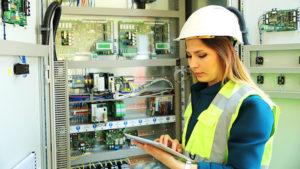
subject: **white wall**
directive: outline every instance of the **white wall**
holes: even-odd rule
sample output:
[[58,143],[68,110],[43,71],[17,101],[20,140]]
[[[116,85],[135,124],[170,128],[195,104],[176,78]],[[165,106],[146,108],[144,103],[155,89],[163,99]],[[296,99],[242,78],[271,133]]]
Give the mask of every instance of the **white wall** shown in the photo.
[[[41,103],[42,99],[41,97],[40,68],[39,59],[27,56],[26,60],[30,67],[30,74],[25,78],[21,76],[17,76],[13,74],[13,65],[19,62],[19,56],[2,56],[1,53],[5,48],[0,46],[0,78],[1,76],[0,93],[1,94],[0,101],[1,108],[0,111],[0,133],[1,137],[0,146],[0,169],[10,169],[32,152],[35,151],[37,155],[37,167],[42,168],[41,156],[42,156],[41,146],[42,140],[42,117],[43,111],[41,111]],[[26,42],[36,44],[37,40],[38,16],[37,11],[37,4],[39,0],[29,0],[31,4],[31,16],[28,17],[28,25],[24,27],[8,24],[6,24],[6,39],[12,41]],[[3,24],[1,18],[0,29],[0,39],[3,40]]]

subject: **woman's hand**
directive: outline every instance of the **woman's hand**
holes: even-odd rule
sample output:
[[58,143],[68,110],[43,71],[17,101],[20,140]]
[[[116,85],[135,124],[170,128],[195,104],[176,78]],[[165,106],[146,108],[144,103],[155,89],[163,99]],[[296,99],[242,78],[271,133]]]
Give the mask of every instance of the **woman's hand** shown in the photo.
[[153,140],[155,141],[165,145],[170,148],[171,148],[176,151],[180,153],[184,152],[183,151],[182,146],[177,139],[173,139],[168,135],[160,135],[162,136],[158,139]]
[[144,150],[144,151],[152,156],[159,161],[161,161],[163,164],[172,169],[184,169],[185,163],[182,162],[177,160],[171,155],[168,153],[153,146],[148,144],[144,144],[136,141],[134,139],[133,143],[135,144]]
[[[147,153],[149,154],[169,168],[174,169],[184,169],[185,167],[185,163],[177,160],[170,154],[160,149],[148,144],[145,144],[138,142],[134,140],[133,143],[140,147],[142,149]],[[199,167],[195,164],[192,164],[191,167],[191,169],[196,169]],[[181,150],[182,152],[182,147]],[[159,138],[158,140],[160,140]]]

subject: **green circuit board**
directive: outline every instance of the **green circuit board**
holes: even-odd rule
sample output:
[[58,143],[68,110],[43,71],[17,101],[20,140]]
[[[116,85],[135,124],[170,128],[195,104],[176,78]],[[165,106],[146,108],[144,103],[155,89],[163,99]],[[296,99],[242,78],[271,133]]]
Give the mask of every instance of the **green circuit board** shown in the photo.
[[170,50],[169,37],[169,24],[167,23],[160,23],[158,24],[152,25],[151,28],[154,33],[154,46],[155,52],[157,55],[160,54],[169,54]]
[[100,20],[87,19],[77,20],[64,20],[64,19],[60,21],[56,36],[56,46],[57,54],[59,59],[65,59],[72,58],[75,56],[84,56],[91,57],[94,53],[105,54],[112,54],[113,50],[111,32],[111,28],[112,26],[110,21]]
[[107,149],[113,150],[117,150],[123,147],[124,144],[125,146],[125,137],[123,133],[124,133],[125,129],[117,129],[113,130],[106,130],[105,133],[105,142]]
[[269,11],[265,13],[264,18],[264,30],[268,32],[291,31],[294,31],[298,29],[298,11],[297,9],[285,10],[278,10],[274,9],[271,11]]
[[30,8],[28,0],[9,0],[11,1],[6,1],[4,6],[2,6],[3,14],[4,16],[1,17],[5,17],[5,21],[6,23],[17,24],[21,26],[26,26],[27,24],[27,16],[31,15],[30,14],[30,12],[29,8]]
[[94,148],[97,143],[97,137],[95,137],[96,132],[86,132],[84,133],[75,133],[70,135],[70,142],[71,150],[78,150],[82,149],[81,145],[84,144],[84,151],[87,151],[89,149]]
[[[131,58],[136,56],[144,52],[143,50],[139,51],[138,48],[143,48],[148,54],[152,56],[161,55],[165,55],[170,53],[169,23],[168,19],[164,21],[155,22],[157,21],[149,22],[130,22],[120,21],[118,22],[119,38],[119,45],[120,55],[127,58]],[[145,47],[146,44],[149,47]]]
[[133,57],[137,55],[137,36],[139,33],[142,27],[143,23],[141,22],[124,22],[120,21],[118,24],[119,30],[119,45],[120,55],[128,58]]

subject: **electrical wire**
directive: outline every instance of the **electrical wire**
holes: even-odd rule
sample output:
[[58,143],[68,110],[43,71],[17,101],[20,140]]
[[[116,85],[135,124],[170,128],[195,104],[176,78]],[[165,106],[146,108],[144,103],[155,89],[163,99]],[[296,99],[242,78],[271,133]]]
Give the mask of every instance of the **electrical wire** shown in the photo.
[[[42,44],[45,45],[49,45],[50,38],[50,34],[52,31],[53,35],[53,48],[54,61],[57,61],[56,49],[55,44],[55,40],[56,34],[60,19],[62,10],[61,7],[60,3],[56,1],[53,1],[49,6],[46,11],[43,21],[41,33],[42,33]],[[52,25],[53,30],[50,30],[51,26],[51,23]],[[53,17],[53,21],[52,19]],[[52,20],[52,23],[51,22]]]
[[131,9],[135,8],[134,7],[134,0],[132,0]]
[[78,156],[75,156],[71,157],[71,161],[75,160],[81,157],[93,154],[94,153],[84,153],[86,154],[82,154]]
[[172,83],[173,82],[171,82],[167,79],[161,78],[157,78],[159,79],[156,79],[143,85],[138,88],[137,92],[129,94],[129,95],[126,96],[130,97],[137,96],[145,92],[146,91],[145,89],[149,88],[151,86],[156,83],[161,82],[163,81],[168,83],[170,86],[172,90],[174,87]]
[[[264,15],[261,15],[258,20],[258,25],[257,23],[258,27],[259,37],[260,44],[262,44],[262,36],[263,26],[262,28],[263,24],[263,19]],[[256,60],[259,56],[259,52],[257,49],[256,54]]]
[[6,27],[5,16],[3,13],[3,39],[6,40]]
[[248,37],[246,25],[244,18],[242,14],[239,10],[235,8],[230,6],[231,7],[226,7],[226,9],[227,9],[233,13],[238,17],[239,25],[240,25],[240,29],[242,33],[243,40],[245,45],[250,45],[249,40],[248,42]]
[[[184,67],[184,69],[183,70],[181,69],[175,70],[173,75],[175,80],[175,83],[181,83],[181,80],[176,80],[177,78],[177,74],[180,73],[181,73],[181,71],[185,71],[183,72],[187,73],[191,70],[190,69],[189,67]],[[188,80],[190,78],[188,75],[187,77],[182,80]]]
[[258,20],[258,29],[260,40],[260,44],[262,44],[262,36],[263,26],[262,28],[263,25],[263,21],[262,23],[264,15],[261,15]]
[[144,88],[148,88],[149,87],[155,83],[163,81],[167,82],[170,86],[172,88],[173,88],[173,84],[167,79],[161,78],[157,78],[159,79],[156,79],[150,82],[151,83],[147,83],[144,85],[142,85],[142,88],[144,86]]

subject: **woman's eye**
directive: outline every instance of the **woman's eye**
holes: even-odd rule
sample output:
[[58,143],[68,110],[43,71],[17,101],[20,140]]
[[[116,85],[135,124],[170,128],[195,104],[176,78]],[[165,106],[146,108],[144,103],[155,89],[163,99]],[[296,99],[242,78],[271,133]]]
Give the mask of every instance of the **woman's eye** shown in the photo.
[[203,55],[198,55],[198,57],[203,58],[207,56],[207,54],[201,54]]
[[190,55],[186,55],[187,60],[188,59],[192,57]]

